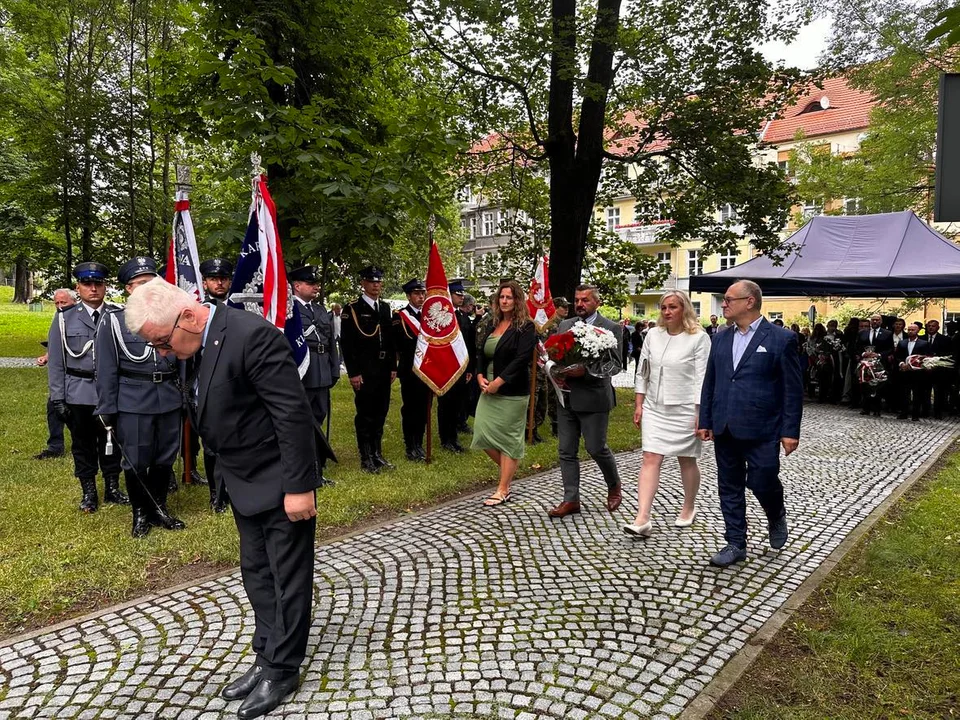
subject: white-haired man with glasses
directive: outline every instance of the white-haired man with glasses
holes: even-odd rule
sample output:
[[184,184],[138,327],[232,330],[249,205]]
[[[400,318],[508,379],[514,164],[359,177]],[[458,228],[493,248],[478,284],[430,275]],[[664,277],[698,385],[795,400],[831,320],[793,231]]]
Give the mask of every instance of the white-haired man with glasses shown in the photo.
[[315,489],[321,484],[315,447],[313,417],[285,334],[256,314],[220,305],[203,305],[176,287],[157,278],[133,290],[125,311],[127,327],[165,355],[173,354],[180,359],[195,358],[195,371],[187,378],[185,389],[201,439],[217,456],[216,473],[228,489],[240,538],[240,557],[243,582],[256,616],[253,644],[255,663],[221,692],[227,700],[244,699],[237,713],[244,720],[269,713],[298,687],[311,621],[316,506]]

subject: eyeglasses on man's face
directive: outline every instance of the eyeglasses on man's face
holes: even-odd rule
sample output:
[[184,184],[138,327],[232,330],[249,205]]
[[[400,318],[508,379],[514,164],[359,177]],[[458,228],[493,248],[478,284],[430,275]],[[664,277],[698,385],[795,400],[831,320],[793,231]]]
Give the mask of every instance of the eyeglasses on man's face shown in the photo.
[[171,331],[165,338],[154,342],[148,342],[147,345],[159,350],[173,350],[171,343],[172,338],[179,326],[179,323],[182,318],[183,311],[182,309]]
[[722,299],[722,304],[730,305],[735,301],[739,300],[743,300],[748,298],[751,296],[746,296],[732,297],[724,296]]

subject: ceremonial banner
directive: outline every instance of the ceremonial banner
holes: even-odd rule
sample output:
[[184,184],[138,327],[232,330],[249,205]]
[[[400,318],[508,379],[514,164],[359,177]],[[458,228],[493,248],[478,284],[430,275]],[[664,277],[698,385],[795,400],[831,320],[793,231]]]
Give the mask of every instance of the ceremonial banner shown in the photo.
[[555,309],[549,287],[549,265],[547,256],[541,256],[534,277],[531,281],[530,289],[527,300],[528,309],[531,318],[535,324],[539,333],[555,313]]
[[292,287],[288,284],[276,219],[276,209],[268,190],[265,176],[260,175],[253,179],[252,198],[250,217],[233,278],[231,294],[228,298],[228,305],[260,314],[284,333],[290,343],[301,378],[305,375],[310,363],[309,350],[304,337],[302,323],[298,307],[292,296]]
[[456,317],[455,309],[450,298],[445,271],[436,245],[432,241],[426,283],[426,299],[421,310],[420,331],[414,358],[414,373],[439,396],[443,394],[453,386],[467,368],[469,354]]
[[199,258],[194,230],[190,213],[190,204],[186,190],[178,190],[176,194],[175,211],[172,236],[168,250],[165,280],[179,287],[193,296],[199,301],[203,301],[203,294],[200,287]]

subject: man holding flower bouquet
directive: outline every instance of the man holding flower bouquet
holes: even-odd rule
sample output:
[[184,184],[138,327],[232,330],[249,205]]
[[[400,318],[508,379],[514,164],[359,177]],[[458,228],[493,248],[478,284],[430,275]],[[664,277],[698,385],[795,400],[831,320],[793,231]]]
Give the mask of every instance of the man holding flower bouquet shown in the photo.
[[894,357],[899,370],[900,383],[902,390],[899,419],[906,419],[909,408],[912,420],[919,421],[924,401],[930,394],[929,373],[923,367],[923,361],[931,356],[930,344],[918,336],[920,323],[912,323],[906,328],[907,337],[899,342],[895,350]]
[[[621,483],[615,458],[607,443],[609,414],[616,403],[611,377],[622,370],[621,362],[623,337],[620,325],[598,314],[600,297],[596,287],[591,285],[579,285],[575,295],[575,312],[577,317],[563,321],[549,343],[553,347],[552,356],[559,366],[551,369],[554,378],[565,383],[563,403],[558,412],[559,456],[564,492],[562,503],[548,512],[550,517],[559,518],[580,513],[580,470],[578,454],[581,435],[584,439],[587,451],[599,467],[608,487],[607,509],[613,513],[622,502]],[[570,363],[563,360],[564,355],[577,357],[577,362]]]

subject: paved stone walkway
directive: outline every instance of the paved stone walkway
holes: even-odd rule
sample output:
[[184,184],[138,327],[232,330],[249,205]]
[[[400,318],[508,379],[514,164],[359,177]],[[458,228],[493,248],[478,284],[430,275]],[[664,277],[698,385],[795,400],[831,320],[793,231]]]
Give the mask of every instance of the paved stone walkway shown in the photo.
[[[683,531],[671,526],[680,498],[677,464],[669,461],[655,510],[656,534],[647,541],[630,539],[620,531],[637,509],[631,491],[615,517],[604,510],[605,489],[591,461],[584,464],[584,514],[561,521],[547,519],[544,511],[560,497],[560,482],[556,470],[517,482],[513,502],[496,509],[483,509],[474,497],[318,548],[315,616],[302,687],[291,701],[269,717],[348,719],[408,717],[435,718],[666,718],[675,717],[858,523],[955,431],[953,423],[862,418],[847,410],[809,406],[800,451],[783,464],[792,539],[778,555],[766,548],[766,531],[756,502],[749,502],[751,535],[748,562],[734,569],[716,570],[705,562],[721,543],[721,520],[715,497],[715,466],[710,452],[705,455],[698,521]],[[252,621],[236,571],[212,581],[0,647],[0,718],[231,718],[239,705],[218,698],[222,685],[247,666]],[[639,463],[638,452],[618,456],[626,486],[632,487]],[[890,436],[908,451],[900,463],[890,463],[886,450]]]

